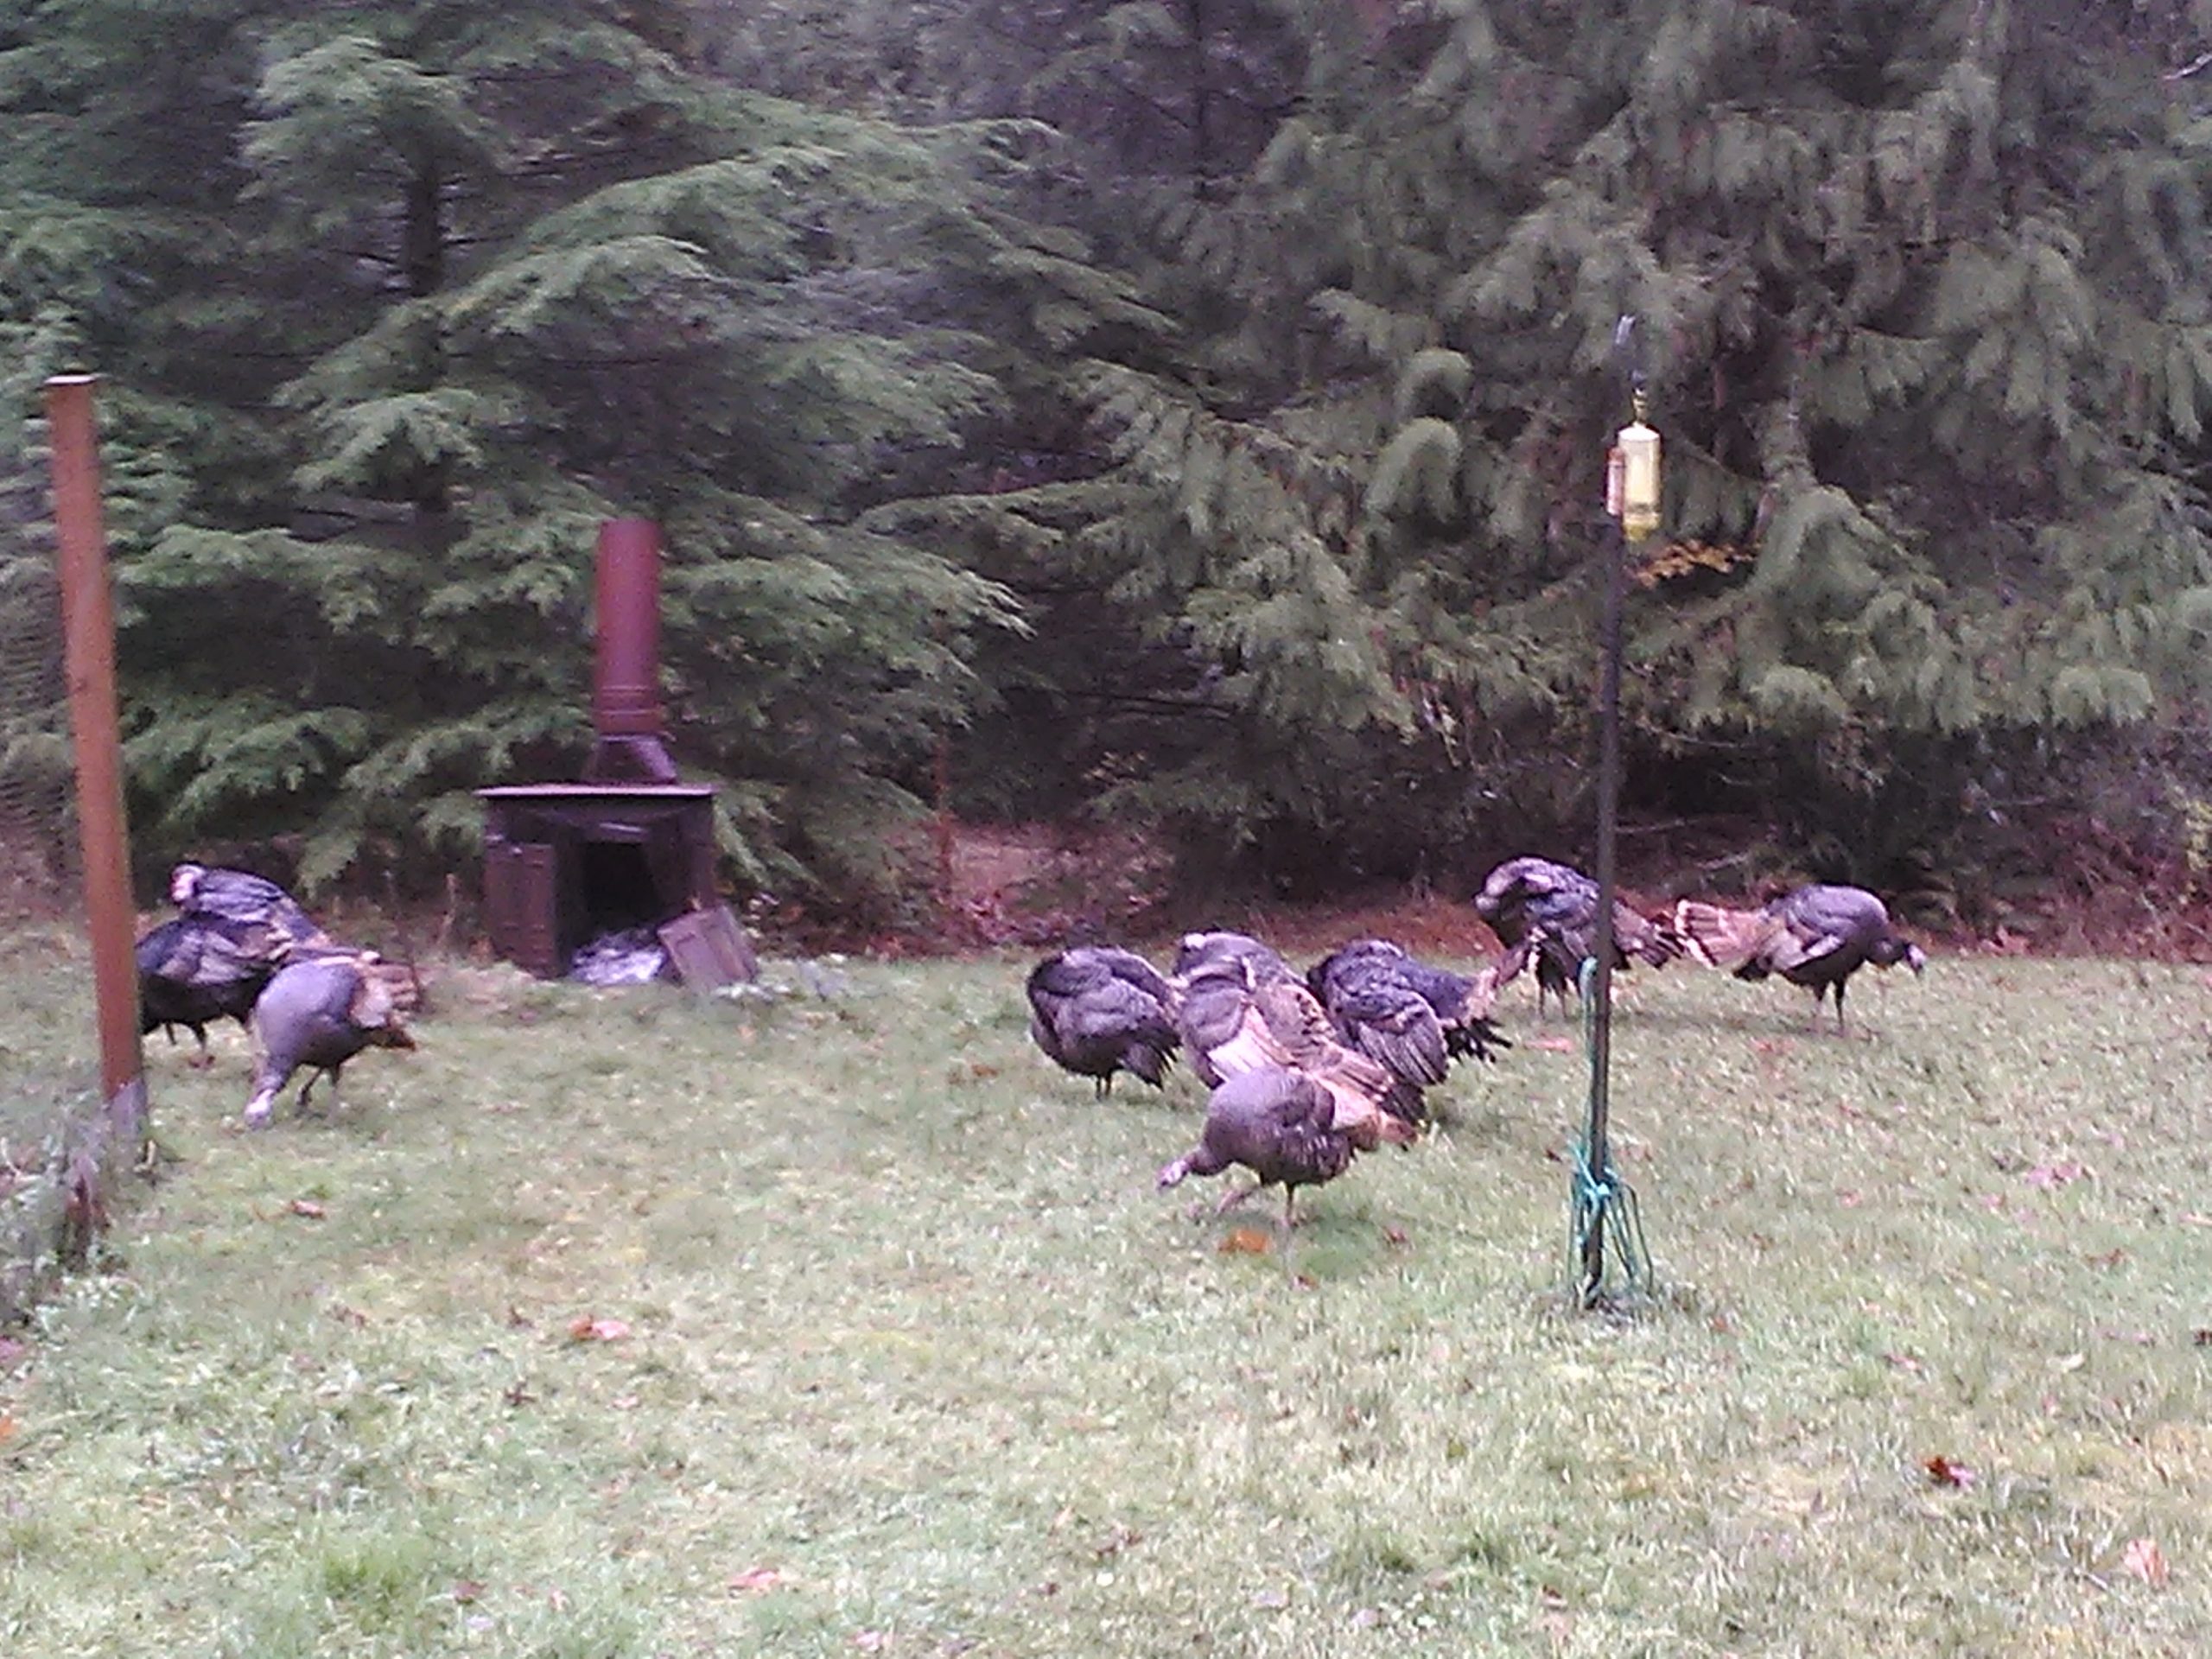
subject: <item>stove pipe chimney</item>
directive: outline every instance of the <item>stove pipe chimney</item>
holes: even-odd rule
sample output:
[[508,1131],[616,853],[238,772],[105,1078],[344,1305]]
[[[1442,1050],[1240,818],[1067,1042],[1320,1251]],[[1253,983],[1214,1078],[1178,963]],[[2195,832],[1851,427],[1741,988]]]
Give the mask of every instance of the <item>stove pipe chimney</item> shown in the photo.
[[583,779],[594,783],[674,784],[678,779],[664,742],[664,725],[659,695],[658,664],[660,537],[657,524],[645,518],[605,520],[601,526],[596,555],[596,655],[592,710],[595,738]]

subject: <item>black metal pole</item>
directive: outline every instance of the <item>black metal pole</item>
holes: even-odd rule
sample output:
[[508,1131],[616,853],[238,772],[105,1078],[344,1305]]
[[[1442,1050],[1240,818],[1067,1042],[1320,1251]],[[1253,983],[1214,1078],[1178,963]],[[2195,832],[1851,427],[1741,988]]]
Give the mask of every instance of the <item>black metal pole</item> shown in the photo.
[[[1603,1184],[1610,1175],[1608,1131],[1611,1002],[1617,880],[1617,825],[1620,785],[1620,693],[1623,615],[1625,584],[1625,536],[1616,524],[1604,535],[1605,575],[1599,639],[1598,819],[1596,855],[1599,903],[1589,1009],[1592,1078],[1586,1156],[1591,1179]],[[1582,1243],[1583,1292],[1586,1302],[1603,1283],[1606,1218],[1604,1205],[1596,1207]]]

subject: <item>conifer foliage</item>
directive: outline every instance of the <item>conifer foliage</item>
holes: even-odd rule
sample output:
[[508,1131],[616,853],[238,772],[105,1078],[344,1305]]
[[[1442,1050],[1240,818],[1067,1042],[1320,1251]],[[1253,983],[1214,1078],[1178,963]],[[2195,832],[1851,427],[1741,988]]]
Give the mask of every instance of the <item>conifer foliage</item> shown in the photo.
[[1215,695],[1248,715],[1232,787],[1205,781],[1218,756],[1159,782],[1154,798],[1248,836],[1288,817],[1321,842],[1409,818],[1394,803],[1493,800],[1522,824],[1535,806],[1520,758],[1579,755],[1591,666],[1602,453],[1626,405],[1610,360],[1618,317],[1639,316],[1670,460],[1666,525],[1638,583],[1630,645],[1646,763],[1710,749],[1783,763],[1838,798],[1872,798],[1945,736],[2089,729],[2168,715],[2204,696],[2212,573],[2202,457],[2212,354],[2205,276],[2209,152],[2193,62],[2212,36],[2190,9],[1976,0],[1926,5],[1683,0],[1563,7],[1535,0],[1464,0],[1431,10],[1306,6],[1301,92],[1232,194],[1157,220],[1154,244],[1184,314],[1224,319],[1182,365],[1125,363],[1097,376],[1096,407],[1142,488],[1086,538],[1167,630],[1186,629],[1226,670]]
[[2182,732],[2202,723],[2212,610],[2206,422],[2212,407],[2212,7],[2064,0],[921,0],[279,3],[277,0],[30,0],[0,10],[0,334],[23,365],[103,371],[136,789],[153,842],[299,833],[311,882],[378,848],[467,842],[472,785],[572,767],[582,747],[593,527],[613,512],[658,518],[671,542],[668,687],[686,766],[725,779],[728,847],[756,880],[861,880],[947,728],[982,719],[963,784],[977,805],[1151,813],[1197,850],[1260,856],[1288,880],[1396,870],[1580,820],[1606,440],[1625,416],[1614,326],[1634,314],[1669,460],[1665,520],[1631,590],[1632,787],[1697,810],[1747,777],[1843,830],[1827,874],[1866,879],[1992,781],[2123,727]]
[[855,522],[887,460],[947,448],[1002,396],[950,291],[988,281],[1018,295],[1020,247],[992,211],[1005,135],[982,126],[918,131],[743,91],[699,69],[688,6],[542,0],[503,7],[413,3],[306,8],[209,0],[182,7],[63,0],[28,8],[7,45],[5,99],[39,134],[38,153],[6,168],[5,259],[46,280],[9,289],[18,326],[56,307],[79,334],[75,355],[110,375],[111,471],[148,474],[142,503],[118,523],[134,785],[155,842],[303,832],[305,881],[331,878],[373,847],[461,846],[474,828],[471,785],[574,767],[585,738],[590,553],[600,518],[639,512],[664,522],[671,550],[669,667],[679,755],[695,772],[728,778],[727,842],[760,880],[861,874],[931,729],[963,715],[975,636],[1015,621],[1005,592],[926,546]]

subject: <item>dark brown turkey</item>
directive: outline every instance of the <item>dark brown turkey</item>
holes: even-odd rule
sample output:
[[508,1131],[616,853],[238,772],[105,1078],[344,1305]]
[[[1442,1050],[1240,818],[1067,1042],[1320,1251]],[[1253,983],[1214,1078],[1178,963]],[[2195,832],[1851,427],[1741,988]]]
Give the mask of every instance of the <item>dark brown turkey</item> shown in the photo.
[[1673,926],[1698,961],[1751,982],[1777,976],[1814,992],[1814,1020],[1817,1028],[1821,1001],[1833,989],[1838,1032],[1846,1030],[1844,1001],[1847,982],[1865,963],[1885,968],[1903,963],[1918,976],[1925,968],[1925,953],[1897,933],[1881,899],[1856,887],[1815,884],[1799,887],[1755,911],[1741,911],[1684,899],[1676,906]]
[[1466,1057],[1491,1062],[1497,1050],[1511,1046],[1491,1020],[1500,991],[1527,965],[1530,947],[1529,939],[1470,977],[1424,963],[1392,941],[1363,938],[1340,947],[1310,968],[1306,981],[1344,1042],[1385,1066],[1419,1101],[1420,1090],[1444,1081],[1452,1060]]
[[189,1064],[203,1066],[213,1063],[207,1034],[207,1024],[231,1018],[251,1033],[251,1015],[256,1001],[276,969],[264,957],[265,943],[253,929],[238,929],[215,918],[178,917],[156,925],[135,943],[142,1035],[161,1028],[174,1042],[178,1026],[194,1033],[199,1051]]
[[[1576,868],[1538,857],[1524,856],[1503,862],[1491,872],[1475,901],[1476,911],[1510,950],[1535,937],[1540,1015],[1546,995],[1557,995],[1563,1011],[1569,991],[1578,994],[1581,963],[1595,952],[1599,892],[1597,882]],[[1613,913],[1614,969],[1624,969],[1635,959],[1661,968],[1681,955],[1684,946],[1667,923],[1645,917],[1616,897]]]
[[245,871],[210,867],[187,861],[173,867],[168,895],[183,918],[223,923],[238,939],[259,941],[259,950],[272,965],[284,957],[288,949],[328,943],[324,931],[286,890],[272,881]]
[[1243,934],[1209,933],[1185,937],[1176,963],[1177,1022],[1185,1052],[1199,1079],[1213,1089],[1245,1072],[1273,1069],[1299,1072],[1325,1090],[1334,1103],[1332,1122],[1363,1146],[1412,1141],[1420,1104],[1417,1090],[1406,1090],[1386,1067],[1341,1041],[1319,1001],[1276,952]]
[[1071,1073],[1092,1078],[1098,1096],[1109,1095],[1115,1075],[1123,1070],[1159,1088],[1179,1041],[1174,1020],[1174,989],[1151,963],[1132,951],[1109,947],[1074,947],[1047,958],[1033,969],[1027,984],[1032,1038],[1047,1056]]
[[1355,1128],[1338,1123],[1337,1100],[1319,1080],[1299,1070],[1266,1065],[1229,1077],[1212,1090],[1198,1145],[1159,1171],[1157,1184],[1162,1189],[1175,1186],[1190,1175],[1215,1176],[1241,1166],[1255,1176],[1253,1184],[1227,1192],[1215,1210],[1223,1214],[1268,1186],[1281,1185],[1286,1196],[1281,1224],[1282,1255],[1288,1269],[1296,1190],[1302,1185],[1318,1185],[1334,1179],[1349,1167],[1357,1152],[1375,1144]]

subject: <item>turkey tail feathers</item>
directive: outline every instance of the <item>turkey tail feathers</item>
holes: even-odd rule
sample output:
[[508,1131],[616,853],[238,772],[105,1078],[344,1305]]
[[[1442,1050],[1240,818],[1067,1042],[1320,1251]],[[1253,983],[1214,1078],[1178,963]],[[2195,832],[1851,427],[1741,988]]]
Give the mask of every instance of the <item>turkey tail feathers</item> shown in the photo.
[[1672,934],[1688,953],[1707,967],[1733,973],[1749,964],[1768,941],[1771,932],[1771,919],[1763,912],[1734,911],[1706,903],[1685,899],[1676,903],[1672,920]]

